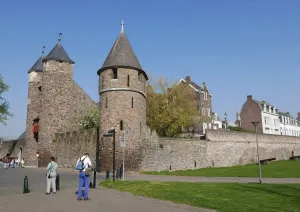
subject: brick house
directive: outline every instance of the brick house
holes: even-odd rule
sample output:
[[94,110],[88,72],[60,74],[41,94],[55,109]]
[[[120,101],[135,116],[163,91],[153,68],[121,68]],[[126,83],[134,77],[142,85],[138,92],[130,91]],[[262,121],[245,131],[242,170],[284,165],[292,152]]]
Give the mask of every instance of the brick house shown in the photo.
[[252,129],[254,130],[255,128],[252,123],[254,121],[258,121],[259,123],[257,129],[259,133],[270,134],[280,134],[280,129],[279,114],[278,109],[277,109],[266,101],[259,101],[252,98],[252,95],[248,95],[246,101],[243,105],[240,114],[240,126],[243,128],[248,129]]
[[203,81],[202,86],[200,86],[192,81],[190,76],[186,76],[185,79],[181,79],[178,84],[183,83],[187,83],[194,92],[195,96],[194,100],[197,101],[197,106],[199,111],[201,115],[209,119],[211,119],[211,121],[198,124],[193,126],[193,133],[198,134],[204,134],[207,128],[212,129],[216,129],[220,128],[221,125],[222,127],[221,121],[217,119],[214,115],[215,113],[212,112],[212,95],[210,94],[208,89],[205,83]]

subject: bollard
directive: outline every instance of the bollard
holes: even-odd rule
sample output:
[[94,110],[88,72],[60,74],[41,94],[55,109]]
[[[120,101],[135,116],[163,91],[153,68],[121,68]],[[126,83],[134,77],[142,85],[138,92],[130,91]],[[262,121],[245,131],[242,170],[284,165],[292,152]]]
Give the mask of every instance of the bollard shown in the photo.
[[120,170],[120,179],[122,179],[123,175],[123,165],[121,165]]
[[109,177],[109,171],[107,169],[106,174],[106,179],[109,179],[110,175]]
[[56,190],[59,191],[60,189],[60,178],[59,174],[57,174],[56,179]]
[[29,188],[29,184],[27,174],[24,179],[23,192],[23,194],[28,193],[30,192]]
[[120,171],[119,167],[118,169],[117,167],[116,174],[116,179],[119,179]]
[[93,174],[94,172],[93,177],[93,187],[95,190],[96,186],[96,169],[92,170],[94,171]]

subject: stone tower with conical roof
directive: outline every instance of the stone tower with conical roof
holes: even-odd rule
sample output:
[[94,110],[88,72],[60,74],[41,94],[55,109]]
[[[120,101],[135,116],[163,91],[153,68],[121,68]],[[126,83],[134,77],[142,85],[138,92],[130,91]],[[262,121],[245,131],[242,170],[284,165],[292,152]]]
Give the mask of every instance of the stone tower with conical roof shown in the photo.
[[43,71],[42,94],[41,118],[39,122],[39,140],[38,151],[40,155],[39,162],[39,166],[44,166],[49,163],[49,159],[53,154],[52,149],[54,134],[58,132],[66,132],[72,129],[69,124],[71,120],[71,114],[73,107],[72,95],[73,89],[73,83],[74,61],[70,59],[61,43],[61,39],[59,36],[58,42],[50,52],[43,60]]
[[[25,160],[27,165],[33,165],[43,167],[48,165],[51,155],[59,159],[59,155],[55,155],[53,141],[56,133],[70,132],[79,128],[78,119],[80,117],[90,109],[97,106],[97,105],[78,85],[73,79],[74,73],[74,61],[68,55],[61,43],[61,33],[58,42],[46,57],[42,56],[29,71],[29,81],[27,121],[26,134],[26,142],[24,150]],[[37,152],[39,153],[39,158],[35,157]]]
[[125,155],[125,171],[132,171],[139,170],[140,164],[142,157],[142,149],[145,144],[146,136],[146,82],[148,79],[147,75],[141,66],[124,31],[124,25],[122,19],[122,29],[119,35],[109,53],[102,67],[98,70],[99,80],[100,110],[100,167],[102,171],[108,170],[113,171],[113,139],[110,137],[105,137],[102,135],[109,130],[114,128],[116,132],[116,166],[120,167],[122,163],[122,149],[120,146],[120,140],[124,131],[129,130],[125,137],[126,142]]

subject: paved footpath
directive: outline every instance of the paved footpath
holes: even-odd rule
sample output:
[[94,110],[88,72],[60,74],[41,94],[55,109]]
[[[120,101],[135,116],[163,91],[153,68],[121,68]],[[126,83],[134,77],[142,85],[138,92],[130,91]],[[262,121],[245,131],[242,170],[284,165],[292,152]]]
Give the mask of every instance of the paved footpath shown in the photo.
[[[180,205],[168,202],[146,198],[97,186],[97,189],[90,189],[90,195],[91,201],[77,201],[75,193],[77,189],[78,178],[78,174],[76,170],[66,169],[59,169],[61,190],[54,195],[52,194],[48,196],[44,194],[46,185],[45,169],[40,168],[8,169],[0,168],[0,212],[30,212],[34,211],[49,212],[55,212],[98,211],[116,211],[133,212],[137,211],[150,212],[158,211],[175,212],[202,211],[214,211],[210,210],[190,207],[191,206]],[[170,182],[214,182],[227,183],[231,182],[242,183],[254,183],[258,181],[258,178],[225,177],[201,177],[149,175],[139,174],[125,175],[125,180],[136,180]],[[300,183],[300,178],[263,178],[263,183]],[[32,193],[26,194],[22,194],[23,182],[25,174],[29,179],[29,187]],[[106,178],[104,173],[97,174],[97,184]]]
[[39,192],[24,194],[0,197],[0,212],[31,212],[35,211],[42,212],[91,212],[95,211],[108,212],[115,212],[117,211],[130,212],[190,212],[195,211],[210,212],[215,210],[211,210],[196,208],[184,205],[180,205],[168,202],[137,196],[127,193],[99,187],[99,188],[90,190],[89,196],[92,200],[88,201],[77,201],[74,189],[67,189],[62,191],[58,191],[56,194],[44,195]]
[[[78,176],[78,171],[67,169],[60,169],[59,171],[61,182],[60,180],[61,189],[55,194],[45,195],[46,184],[45,169],[39,168],[30,168],[6,169],[0,168],[0,212],[30,212],[34,211],[43,212],[81,212],[85,211],[90,212],[94,211],[113,212],[117,211],[132,212],[159,212],[163,211],[170,212],[185,212],[198,211],[209,212],[215,210],[211,210],[196,208],[184,205],[180,205],[172,203],[134,195],[127,193],[105,188],[99,186],[95,189],[90,189],[90,201],[77,201],[77,197],[74,192],[77,190]],[[27,194],[22,194],[24,176],[27,175],[29,180],[29,187],[31,192]],[[104,174],[97,174],[97,183],[104,179]]]
[[[258,178],[241,177],[208,177],[186,176],[182,176],[160,175],[151,175],[139,174],[135,174],[133,175],[127,176],[125,180],[141,180],[150,181],[171,182],[209,182],[230,183],[256,183],[258,182]],[[262,178],[262,182],[264,183],[273,184],[300,184],[300,178]]]

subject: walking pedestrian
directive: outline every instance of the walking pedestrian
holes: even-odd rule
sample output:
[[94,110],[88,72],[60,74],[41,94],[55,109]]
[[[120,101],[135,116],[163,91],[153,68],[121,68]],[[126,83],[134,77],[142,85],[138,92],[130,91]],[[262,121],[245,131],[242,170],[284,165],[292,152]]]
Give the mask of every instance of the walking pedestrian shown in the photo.
[[56,192],[56,174],[57,176],[56,170],[58,165],[55,161],[55,158],[53,157],[51,157],[51,161],[48,165],[47,168],[47,172],[46,176],[47,180],[47,186],[46,195],[49,195],[50,193],[50,188],[52,185],[52,193],[55,194]]
[[24,164],[25,162],[24,158],[22,158],[21,163],[21,168],[24,168]]
[[92,165],[90,158],[88,153],[85,153],[83,156],[78,159],[76,164],[76,168],[79,172],[79,176],[78,195],[78,200],[82,200],[82,190],[83,184],[85,188],[84,193],[84,200],[89,200],[88,196],[89,184],[89,175],[85,172],[89,171],[89,170]]

